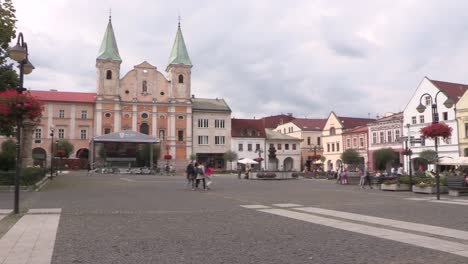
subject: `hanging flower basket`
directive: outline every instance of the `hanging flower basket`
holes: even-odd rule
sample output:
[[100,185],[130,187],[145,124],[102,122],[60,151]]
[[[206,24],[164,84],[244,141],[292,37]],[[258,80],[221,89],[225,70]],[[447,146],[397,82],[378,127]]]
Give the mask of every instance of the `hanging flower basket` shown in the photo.
[[320,154],[317,154],[312,156],[312,160],[318,160],[322,157],[321,156]]
[[435,123],[422,128],[421,128],[420,132],[422,136],[429,138],[438,138],[436,137],[448,138],[451,136],[452,132],[452,128],[447,125],[448,124],[442,123]]
[[13,129],[16,125],[17,120],[30,120],[33,122],[38,122],[42,114],[43,105],[41,101],[32,96],[31,96],[29,92],[21,94],[18,94],[16,90],[8,89],[7,90],[0,92],[0,134],[9,136],[13,134]]
[[264,160],[263,158],[259,157],[258,157],[254,159],[255,161],[260,162]]
[[55,152],[55,156],[58,157],[62,158],[65,157],[65,151],[63,150],[58,150]]
[[172,158],[172,156],[170,154],[166,154],[166,156],[165,154],[163,158],[166,160],[171,160]]

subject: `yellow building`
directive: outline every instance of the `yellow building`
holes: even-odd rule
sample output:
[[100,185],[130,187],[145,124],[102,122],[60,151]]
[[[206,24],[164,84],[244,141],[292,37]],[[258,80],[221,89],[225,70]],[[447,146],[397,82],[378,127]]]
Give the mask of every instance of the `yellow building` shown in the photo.
[[465,92],[461,98],[460,98],[456,104],[455,111],[457,123],[458,130],[459,154],[462,157],[468,157],[468,93]]

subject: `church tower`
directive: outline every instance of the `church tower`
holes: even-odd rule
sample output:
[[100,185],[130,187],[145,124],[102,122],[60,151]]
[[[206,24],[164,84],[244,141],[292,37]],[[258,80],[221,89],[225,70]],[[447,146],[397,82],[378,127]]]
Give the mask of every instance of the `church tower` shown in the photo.
[[171,84],[171,88],[170,99],[177,101],[183,101],[190,100],[191,94],[191,73],[192,63],[189,57],[184,40],[179,21],[176,35],[166,70],[167,74],[167,78]]
[[109,21],[99,51],[97,59],[96,57],[97,81],[97,85],[96,89],[97,93],[97,97],[103,99],[118,99],[119,91],[120,69],[120,65],[122,61],[119,53],[111,21],[111,17],[109,17]]

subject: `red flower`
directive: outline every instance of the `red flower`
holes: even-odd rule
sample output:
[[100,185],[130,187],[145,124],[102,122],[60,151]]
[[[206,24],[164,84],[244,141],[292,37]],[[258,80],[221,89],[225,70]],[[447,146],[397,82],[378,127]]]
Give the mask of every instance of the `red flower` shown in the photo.
[[422,128],[421,127],[420,133],[425,137],[432,138],[441,137],[446,138],[450,137],[453,129],[446,124],[444,123],[435,123]]
[[171,160],[172,158],[172,156],[170,154],[166,154],[166,156],[165,154],[163,158],[166,160]]

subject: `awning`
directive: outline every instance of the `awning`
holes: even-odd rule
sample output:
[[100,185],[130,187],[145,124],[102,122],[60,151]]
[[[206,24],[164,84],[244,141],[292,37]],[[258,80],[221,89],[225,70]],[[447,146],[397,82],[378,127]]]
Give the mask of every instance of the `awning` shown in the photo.
[[457,165],[468,166],[468,157],[459,157],[453,158],[447,157],[443,157],[439,160],[438,164],[441,165],[452,165],[456,166]]
[[112,133],[94,137],[91,141],[95,143],[113,142],[117,142],[142,143],[155,143],[160,142],[160,139],[158,138],[134,131],[124,130],[125,131],[116,132]]

